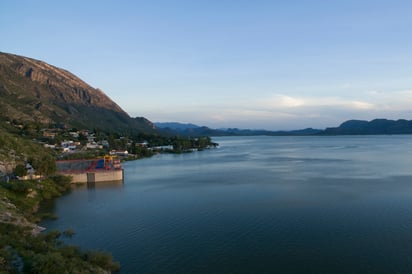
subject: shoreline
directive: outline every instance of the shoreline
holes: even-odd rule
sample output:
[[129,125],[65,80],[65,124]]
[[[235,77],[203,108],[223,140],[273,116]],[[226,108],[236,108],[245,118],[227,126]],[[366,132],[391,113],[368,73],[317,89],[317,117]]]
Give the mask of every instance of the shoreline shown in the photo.
[[[67,177],[57,176],[52,179],[47,179],[41,182],[33,181],[14,181],[0,184],[0,268],[9,273],[23,272],[28,273],[61,273],[65,272],[74,273],[114,273],[120,270],[120,263],[113,261],[113,256],[108,253],[91,250],[83,250],[76,246],[63,244],[61,237],[69,238],[74,235],[74,231],[47,231],[47,227],[38,225],[41,221],[48,218],[52,212],[45,210],[44,203],[51,202],[63,195],[69,195],[72,184]],[[17,265],[16,260],[20,261]]]

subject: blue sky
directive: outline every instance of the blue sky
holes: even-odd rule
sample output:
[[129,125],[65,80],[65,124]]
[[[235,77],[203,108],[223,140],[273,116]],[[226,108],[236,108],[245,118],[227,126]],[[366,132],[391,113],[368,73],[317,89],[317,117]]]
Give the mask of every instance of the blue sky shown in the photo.
[[312,0],[266,1],[262,0],[248,1],[243,0],[141,1],[53,1],[3,0],[0,5],[0,51],[22,55],[42,60],[72,72],[93,86],[102,90],[132,116],[143,116],[153,121],[168,121],[189,122],[217,128],[222,127],[281,129],[292,129],[308,127],[322,128],[337,125],[348,119],[399,118],[412,119],[412,1],[348,0],[344,1]]

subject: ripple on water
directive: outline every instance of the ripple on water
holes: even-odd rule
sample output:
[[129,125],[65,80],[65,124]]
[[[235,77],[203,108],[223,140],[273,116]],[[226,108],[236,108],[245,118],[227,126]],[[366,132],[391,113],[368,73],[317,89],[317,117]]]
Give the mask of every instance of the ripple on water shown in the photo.
[[63,217],[43,225],[50,229],[72,227],[77,233],[72,241],[86,248],[92,247],[110,251],[122,265],[122,273],[195,273],[408,273],[412,267],[412,179],[412,158],[406,147],[411,144],[407,136],[387,136],[369,138],[348,136],[344,137],[266,137],[224,138],[216,140],[222,144],[217,150],[181,155],[165,155],[125,164],[125,183],[119,188],[79,189],[56,201],[56,214]]

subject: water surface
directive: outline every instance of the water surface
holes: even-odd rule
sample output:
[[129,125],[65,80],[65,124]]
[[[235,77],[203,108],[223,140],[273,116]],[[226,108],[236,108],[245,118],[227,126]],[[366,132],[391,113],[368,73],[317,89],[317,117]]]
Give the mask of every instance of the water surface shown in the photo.
[[125,184],[111,183],[79,188],[56,201],[54,211],[60,218],[55,221],[47,221],[43,224],[50,229],[74,229],[78,234],[69,242],[83,247],[110,251],[122,266],[122,273],[411,273],[412,266],[412,136],[347,136],[343,137],[234,137],[214,138],[221,145],[218,149],[179,155],[160,155],[147,159],[125,163]]

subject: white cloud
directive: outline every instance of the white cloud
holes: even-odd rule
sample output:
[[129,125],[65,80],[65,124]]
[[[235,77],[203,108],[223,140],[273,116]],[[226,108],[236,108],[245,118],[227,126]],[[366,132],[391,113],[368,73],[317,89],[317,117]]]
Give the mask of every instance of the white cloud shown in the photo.
[[364,110],[370,110],[376,108],[376,105],[375,105],[371,103],[360,101],[353,101],[349,103],[349,106],[355,109]]
[[277,94],[269,98],[263,100],[264,104],[268,104],[268,105],[273,107],[288,108],[292,108],[299,107],[305,105],[305,101],[300,98],[294,97],[278,94]]
[[372,109],[376,107],[376,105],[372,103],[364,101],[347,99],[342,97],[301,97],[297,96],[295,97],[277,94],[269,98],[258,100],[255,105],[256,108],[261,108],[268,109],[266,108],[277,109],[301,109],[333,107],[343,108],[350,109],[367,110]]
[[412,90],[408,90],[385,92],[375,90],[371,91],[359,92],[355,95],[351,94],[338,96],[315,96],[287,95],[279,93],[257,98],[242,96],[226,98],[221,98],[212,102],[206,101],[189,103],[183,102],[178,106],[174,105],[173,109],[167,106],[156,112],[144,114],[150,119],[157,121],[174,121],[189,122],[216,127],[233,127],[279,129],[293,129],[305,127],[319,127],[336,126],[347,119],[363,119],[368,120],[376,118],[385,118],[396,119],[401,118],[412,119],[407,115],[412,113]]

